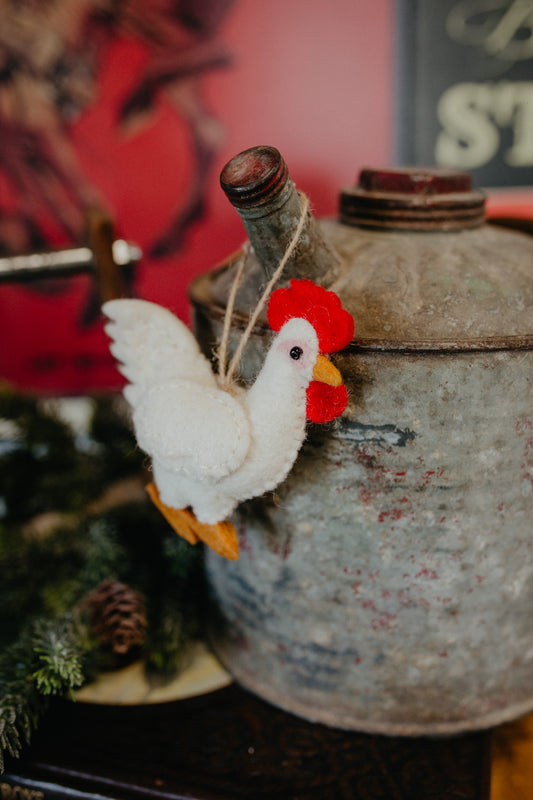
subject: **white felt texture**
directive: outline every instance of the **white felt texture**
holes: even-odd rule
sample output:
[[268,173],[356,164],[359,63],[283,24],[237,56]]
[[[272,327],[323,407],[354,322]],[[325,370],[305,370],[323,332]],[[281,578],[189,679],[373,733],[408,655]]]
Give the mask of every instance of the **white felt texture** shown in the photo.
[[157,384],[146,391],[140,399],[134,412],[134,424],[139,445],[146,453],[157,456],[160,465],[171,472],[181,473],[199,481],[219,479],[236,470],[242,463],[249,449],[250,437],[248,420],[242,406],[229,393],[185,380],[172,380]]
[[131,384],[125,390],[125,396],[134,408],[144,390],[155,383],[176,378],[185,378],[207,386],[215,386],[216,382],[209,361],[201,354],[196,339],[187,326],[168,310],[156,304],[138,299],[121,299],[108,302],[103,305],[103,311],[110,321],[106,326],[106,331],[113,341],[110,350],[119,363],[119,369]]
[[[131,382],[124,393],[133,406],[133,419],[139,446],[152,457],[154,479],[163,502],[176,509],[191,506],[199,521],[211,524],[224,520],[239,503],[273,489],[284,479],[295,461],[306,432],[306,394],[318,353],[318,338],[310,323],[302,319],[290,319],[274,338],[261,371],[251,389],[229,393],[219,388],[210,367],[189,330],[167,310],[141,300],[116,300],[104,305],[104,311],[113,321],[105,328],[113,339],[112,351],[123,363],[123,372]],[[295,348],[301,348],[301,358],[290,357]]]

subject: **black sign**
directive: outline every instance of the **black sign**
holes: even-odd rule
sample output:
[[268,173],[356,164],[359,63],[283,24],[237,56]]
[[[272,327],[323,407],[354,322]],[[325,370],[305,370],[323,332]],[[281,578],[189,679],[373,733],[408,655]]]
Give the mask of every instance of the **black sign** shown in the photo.
[[397,112],[397,160],[404,164],[430,165],[435,164],[463,169],[471,173],[477,186],[508,186],[533,185],[533,0],[397,0],[398,45],[396,62],[398,67]]

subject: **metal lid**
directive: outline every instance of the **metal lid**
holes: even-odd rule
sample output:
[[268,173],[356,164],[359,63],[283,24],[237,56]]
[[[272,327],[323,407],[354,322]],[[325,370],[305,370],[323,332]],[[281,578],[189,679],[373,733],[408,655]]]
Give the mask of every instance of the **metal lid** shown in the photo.
[[484,222],[485,195],[472,189],[470,176],[464,172],[441,168],[413,167],[381,170],[371,169],[361,170],[357,187],[343,189],[340,198],[340,218],[343,223],[387,229],[416,230],[455,230],[476,227]]
[[398,169],[362,170],[357,188],[343,190],[340,199],[340,223],[323,221],[324,234],[337,250],[343,264],[343,271],[331,284],[356,320],[356,345],[367,349],[416,351],[433,350],[465,350],[528,349],[533,347],[533,237],[484,222],[484,194],[473,189],[468,173],[448,169],[415,167]]

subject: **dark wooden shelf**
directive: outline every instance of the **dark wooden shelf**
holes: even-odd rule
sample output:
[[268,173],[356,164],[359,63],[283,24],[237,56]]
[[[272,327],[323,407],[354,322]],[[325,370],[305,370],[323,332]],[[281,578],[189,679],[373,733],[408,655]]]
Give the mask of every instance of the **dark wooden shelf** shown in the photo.
[[123,707],[57,701],[21,760],[10,760],[7,773],[0,777],[0,798],[23,800],[94,797],[133,800],[148,798],[155,800],[239,800],[244,797],[256,800],[479,800],[489,797],[490,734],[481,732],[450,738],[393,738],[343,731],[308,722],[268,705],[236,685],[198,697],[164,704]]

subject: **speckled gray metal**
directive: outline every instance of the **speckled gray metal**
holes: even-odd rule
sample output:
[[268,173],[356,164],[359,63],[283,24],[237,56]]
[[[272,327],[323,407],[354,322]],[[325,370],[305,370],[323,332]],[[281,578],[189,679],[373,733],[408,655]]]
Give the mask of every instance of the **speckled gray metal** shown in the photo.
[[239,681],[269,700],[307,717],[337,726],[395,734],[448,733],[496,724],[533,708],[532,578],[531,555],[533,436],[533,408],[524,399],[532,396],[533,352],[461,354],[453,358],[431,355],[378,355],[353,357],[352,365],[364,376],[358,386],[358,404],[330,432],[312,434],[288,480],[271,499],[242,507],[236,519],[241,542],[241,560],[233,564],[209,554],[208,574],[219,616],[211,627],[215,650]]

